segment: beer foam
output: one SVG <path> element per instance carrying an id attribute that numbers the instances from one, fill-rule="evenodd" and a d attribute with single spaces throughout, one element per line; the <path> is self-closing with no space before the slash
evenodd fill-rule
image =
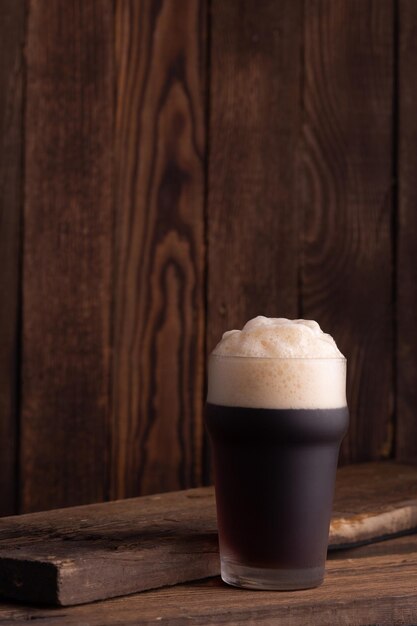
<path id="1" fill-rule="evenodd" d="M 324 333 L 317 322 L 312 320 L 290 320 L 283 318 L 268 318 L 259 316 L 246 323 L 242 330 L 233 330 L 225 332 L 209 358 L 208 402 L 221 405 L 260 408 L 338 408 L 346 406 L 345 386 L 346 382 L 346 362 L 331 335 Z"/>

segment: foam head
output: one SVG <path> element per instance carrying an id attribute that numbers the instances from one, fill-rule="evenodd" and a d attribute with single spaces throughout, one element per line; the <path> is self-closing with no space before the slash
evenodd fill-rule
<path id="1" fill-rule="evenodd" d="M 338 408 L 346 405 L 346 362 L 332 337 L 322 331 L 318 323 L 311 320 L 290 320 L 283 318 L 268 318 L 259 316 L 246 323 L 242 330 L 233 330 L 225 332 L 209 358 L 208 402 L 220 405 L 265 408 Z"/>

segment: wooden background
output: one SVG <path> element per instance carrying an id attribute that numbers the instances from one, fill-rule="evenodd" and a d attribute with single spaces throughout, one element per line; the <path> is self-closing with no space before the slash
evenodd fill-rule
<path id="1" fill-rule="evenodd" d="M 333 334 L 349 361 L 350 430 L 341 453 L 342 463 L 392 457 L 417 462 L 417 262 L 417 81 L 417 4 L 416 0 L 89 0 L 0 0 L 0 515 L 194 486 L 209 480 L 209 464 L 202 420 L 206 356 L 224 329 L 238 327 L 254 314 L 314 318 Z"/>

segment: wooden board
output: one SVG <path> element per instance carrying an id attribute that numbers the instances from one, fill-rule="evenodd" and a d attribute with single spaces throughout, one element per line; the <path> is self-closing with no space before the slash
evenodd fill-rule
<path id="1" fill-rule="evenodd" d="M 110 359 L 110 290 L 113 236 L 112 159 L 113 108 L 112 73 L 113 47 L 113 0 L 60 0 L 45 3 L 30 0 L 28 4 L 25 178 L 23 285 L 23 325 L 20 453 L 21 511 L 28 511 L 101 500 L 107 496 L 107 479 Z"/>
<path id="2" fill-rule="evenodd" d="M 330 547 L 341 548 L 345 545 L 352 545 L 376 539 L 412 529 L 417 528 L 417 466 L 402 465 L 390 462 L 359 464 L 338 469 L 336 488 L 330 534 Z"/>
<path id="3" fill-rule="evenodd" d="M 210 127 L 208 198 L 208 313 L 207 344 L 210 351 L 226 329 L 241 327 L 249 318 L 259 314 L 294 317 L 298 315 L 297 281 L 298 263 L 298 222 L 295 190 L 297 186 L 295 152 L 299 131 L 299 110 L 301 65 L 300 50 L 302 31 L 302 0 L 228 2 L 213 0 L 211 10 L 211 40 Z"/>
<path id="4" fill-rule="evenodd" d="M 348 360 L 348 400 L 351 417 L 349 431 L 342 445 L 341 458 L 342 462 L 354 462 L 391 457 L 393 445 L 392 365 L 393 361 L 392 244 L 392 127 L 394 82 L 393 71 L 394 21 L 392 0 L 312 0 L 305 3 L 304 29 L 303 129 L 300 145 L 299 197 L 300 223 L 300 316 L 318 320 L 325 330 L 333 335 Z"/>
<path id="5" fill-rule="evenodd" d="M 28 602 L 68 605 L 127 594 L 146 589 L 217 575 L 219 571 L 214 493 L 212 487 L 186 491 L 8 518 L 0 520 L 0 594 Z M 334 514 L 330 534 L 330 543 L 333 548 L 383 537 L 417 527 L 417 467 L 370 464 L 342 468 L 338 474 Z"/>
<path id="6" fill-rule="evenodd" d="M 23 79 L 23 54 L 25 23 L 25 0 L 3 0 L 0 4 L 0 295 L 0 515 L 16 513 L 17 492 L 16 455 L 18 445 L 17 439 L 18 366 L 20 307 L 20 276 L 22 189 Z"/>
<path id="7" fill-rule="evenodd" d="M 415 174 L 417 166 L 417 85 L 414 78 L 417 61 L 417 3 L 412 0 L 401 0 L 398 4 L 399 17 L 398 52 L 398 131 L 397 140 L 398 172 L 398 209 L 396 229 L 398 261 L 396 275 L 397 307 L 397 388 L 396 407 L 397 411 L 396 454 L 401 461 L 417 461 L 417 421 L 416 417 L 417 399 L 417 362 L 415 356 L 417 349 L 417 330 L 415 320 L 415 313 L 417 305 L 417 270 L 416 255 L 417 233 L 417 191 L 415 181 Z"/>
<path id="8" fill-rule="evenodd" d="M 182 626 L 187 624 L 240 626 L 244 624 L 262 626 L 332 626 L 344 624 L 351 626 L 367 626 L 374 624 L 385 626 L 399 624 L 411 626 L 417 624 L 417 535 L 395 539 L 347 551 L 334 552 L 327 563 L 325 580 L 322 586 L 316 589 L 293 592 L 266 592 L 235 589 L 226 585 L 216 578 L 76 607 L 56 608 L 39 608 L 6 604 L 0 605 L 0 624 L 26 624 L 31 620 L 36 620 L 36 624 L 53 624 L 57 626 L 78 626 L 83 623 L 92 626 L 104 626 L 114 624 L 142 626 L 153 624 L 165 624 L 169 626 Z"/>
<path id="9" fill-rule="evenodd" d="M 116 88 L 115 157 L 116 241 L 114 346 L 111 474 L 110 496 L 118 498 L 201 485 L 203 429 L 202 425 L 205 311 L 204 306 L 204 228 L 205 76 L 206 0 L 160 1 L 115 0 Z"/>

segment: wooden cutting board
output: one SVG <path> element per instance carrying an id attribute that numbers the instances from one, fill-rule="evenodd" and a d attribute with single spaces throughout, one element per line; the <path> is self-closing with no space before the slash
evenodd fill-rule
<path id="1" fill-rule="evenodd" d="M 214 493 L 211 487 L 179 492 L 31 514 L 0 519 L 0 596 L 22 601 L 65 606 L 128 594 L 144 590 L 219 575 L 219 568 Z M 334 512 L 330 533 L 330 547 L 336 549 L 411 531 L 417 527 L 417 467 L 383 463 L 344 467 L 338 471 Z"/>

